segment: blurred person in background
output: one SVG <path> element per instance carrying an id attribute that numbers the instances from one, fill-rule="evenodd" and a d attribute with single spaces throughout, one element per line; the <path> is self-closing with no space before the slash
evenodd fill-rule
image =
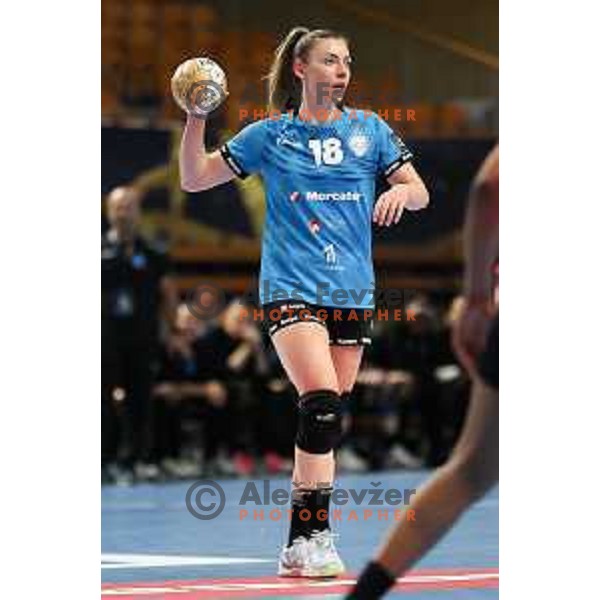
<path id="1" fill-rule="evenodd" d="M 453 331 L 453 341 L 456 353 L 472 379 L 471 399 L 465 425 L 451 457 L 418 491 L 407 508 L 415 511 L 415 521 L 404 519 L 394 529 L 375 559 L 369 563 L 361 574 L 353 591 L 347 596 L 348 600 L 372 600 L 381 598 L 410 567 L 435 545 L 469 507 L 491 489 L 498 482 L 499 462 L 499 307 L 495 295 L 495 273 L 499 252 L 499 149 L 497 145 L 485 160 L 472 186 L 468 204 L 465 231 L 465 254 L 464 303 L 459 309 Z"/>
<path id="2" fill-rule="evenodd" d="M 223 414 L 225 418 L 215 422 L 215 427 L 206 426 L 205 457 L 210 474 L 226 474 L 248 476 L 256 471 L 256 452 L 259 445 L 256 412 L 259 405 L 257 382 L 267 369 L 266 357 L 260 332 L 255 322 L 243 317 L 244 307 L 240 299 L 234 299 L 222 311 L 209 331 L 196 342 L 195 349 L 202 379 L 208 378 L 219 381 L 224 386 L 226 393 L 226 408 Z"/>
<path id="3" fill-rule="evenodd" d="M 349 413 L 345 415 L 345 436 L 337 458 L 340 470 L 350 472 L 364 472 L 372 470 L 403 468 L 415 469 L 423 466 L 423 461 L 408 450 L 404 445 L 404 436 L 407 426 L 411 424 L 408 415 L 409 411 L 414 411 L 414 403 L 411 399 L 414 388 L 412 375 L 407 371 L 400 369 L 394 357 L 396 340 L 401 321 L 378 319 L 374 324 L 372 333 L 373 343 L 366 351 L 363 365 L 358 375 Z"/>
<path id="4" fill-rule="evenodd" d="M 412 382 L 412 395 L 414 403 L 420 414 L 423 429 L 426 436 L 426 446 L 423 453 L 427 463 L 431 466 L 439 466 L 447 457 L 448 451 L 445 428 L 448 417 L 443 392 L 445 384 L 444 379 L 447 375 L 443 368 L 456 362 L 450 346 L 450 331 L 445 325 L 442 312 L 436 303 L 426 294 L 420 293 L 408 302 L 405 313 L 411 316 L 402 322 L 402 335 L 397 341 L 397 346 L 393 356 L 397 364 L 410 374 Z"/>
<path id="5" fill-rule="evenodd" d="M 177 335 L 170 348 L 164 348 L 161 364 L 160 383 L 154 388 L 162 418 L 156 433 L 161 460 L 168 475 L 183 477 L 196 475 L 201 459 L 189 460 L 182 459 L 181 452 L 185 442 L 182 430 L 182 421 L 194 419 L 201 424 L 203 473 L 212 476 L 248 476 L 257 472 L 257 459 L 262 459 L 268 472 L 282 472 L 287 468 L 281 441 L 281 428 L 285 428 L 285 413 L 277 403 L 269 401 L 273 397 L 279 399 L 286 389 L 272 372 L 272 364 L 259 328 L 255 322 L 245 316 L 249 313 L 239 299 L 234 299 L 217 318 L 210 321 L 198 319 L 186 304 L 180 304 L 177 313 Z"/>
<path id="6" fill-rule="evenodd" d="M 103 480 L 130 483 L 136 476 L 141 479 L 150 478 L 158 474 L 156 467 L 148 462 L 152 443 L 149 438 L 151 411 L 151 391 L 162 323 L 166 328 L 168 336 L 173 329 L 177 296 L 174 284 L 170 277 L 167 256 L 144 239 L 138 230 L 141 196 L 138 190 L 132 187 L 117 187 L 107 195 L 107 213 L 109 228 L 102 236 L 101 254 L 102 274 L 101 320 L 102 350 L 101 402 L 102 410 L 102 464 Z"/>
<path id="7" fill-rule="evenodd" d="M 159 368 L 153 392 L 156 406 L 156 416 L 154 433 L 156 460 L 161 466 L 165 476 L 180 478 L 191 478 L 200 476 L 202 457 L 197 447 L 185 448 L 185 420 L 198 418 L 198 409 L 193 401 L 200 399 L 218 408 L 223 406 L 226 393 L 224 387 L 217 382 L 197 383 L 199 367 L 194 348 L 195 341 L 206 333 L 210 325 L 206 320 L 197 319 L 184 302 L 178 306 L 176 314 L 175 333 L 170 344 L 162 344 L 160 349 Z"/>

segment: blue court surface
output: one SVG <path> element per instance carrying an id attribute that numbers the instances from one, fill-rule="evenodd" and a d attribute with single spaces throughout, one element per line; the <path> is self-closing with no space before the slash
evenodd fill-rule
<path id="1" fill-rule="evenodd" d="M 271 598 L 299 598 L 303 597 L 342 598 L 397 517 L 406 518 L 406 514 L 394 512 L 403 507 L 386 504 L 385 493 L 393 489 L 402 492 L 416 488 L 429 474 L 424 471 L 379 473 L 338 477 L 336 487 L 348 491 L 349 502 L 330 507 L 339 511 L 332 527 L 340 536 L 335 543 L 348 570 L 343 577 L 322 581 L 276 577 L 278 551 L 287 539 L 289 503 L 260 506 L 251 500 L 246 504 L 240 504 L 243 494 L 254 492 L 246 480 L 221 480 L 217 482 L 225 497 L 222 512 L 212 520 L 201 520 L 190 513 L 188 505 L 203 516 L 219 508 L 221 498 L 216 490 L 194 481 L 126 487 L 104 486 L 102 492 L 102 598 L 138 599 Z M 414 600 L 436 598 L 472 600 L 498 598 L 498 537 L 498 492 L 496 488 L 472 508 L 442 542 L 406 575 L 387 596 Z M 277 489 L 290 491 L 289 478 L 269 479 L 270 494 Z M 264 500 L 264 480 L 257 480 L 255 489 Z M 373 490 L 384 489 L 379 498 L 384 505 L 368 505 L 369 501 L 378 501 Z M 361 501 L 360 493 L 367 490 Z"/>

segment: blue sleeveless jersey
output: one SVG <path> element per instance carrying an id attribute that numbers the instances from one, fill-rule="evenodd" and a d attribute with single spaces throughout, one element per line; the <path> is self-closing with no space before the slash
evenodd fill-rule
<path id="1" fill-rule="evenodd" d="M 353 308 L 374 308 L 375 283 L 372 259 L 372 213 L 374 205 L 376 177 L 381 174 L 387 177 L 412 158 L 412 154 L 401 140 L 383 120 L 373 113 L 345 108 L 341 117 L 326 124 L 314 124 L 285 113 L 278 119 L 271 118 L 255 122 L 247 126 L 221 148 L 221 153 L 233 171 L 240 177 L 259 172 L 265 184 L 267 205 L 263 235 L 259 292 L 261 303 L 289 299 L 301 300 L 326 307 Z"/>

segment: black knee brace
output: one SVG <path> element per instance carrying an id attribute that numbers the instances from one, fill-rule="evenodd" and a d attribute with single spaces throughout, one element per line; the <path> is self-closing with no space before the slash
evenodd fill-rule
<path id="1" fill-rule="evenodd" d="M 298 427 L 296 439 L 297 446 L 304 451 L 313 454 L 325 454 L 338 446 L 342 431 L 341 423 L 342 409 L 340 397 L 337 393 L 331 390 L 319 390 L 306 393 L 300 397 L 298 405 L 299 410 L 298 417 Z"/>

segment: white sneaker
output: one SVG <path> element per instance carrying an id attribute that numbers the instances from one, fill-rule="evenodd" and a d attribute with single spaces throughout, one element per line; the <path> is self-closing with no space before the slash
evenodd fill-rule
<path id="1" fill-rule="evenodd" d="M 350 447 L 343 447 L 336 453 L 336 465 L 339 470 L 349 472 L 359 473 L 368 471 L 369 464 Z"/>
<path id="2" fill-rule="evenodd" d="M 329 530 L 313 533 L 310 538 L 300 537 L 294 540 L 292 546 L 284 548 L 280 555 L 279 562 L 278 575 L 284 577 L 309 577 L 313 578 L 328 577 L 334 577 L 344 573 L 345 569 L 334 545 L 333 540 L 334 534 Z"/>
<path id="3" fill-rule="evenodd" d="M 134 467 L 134 471 L 135 477 L 138 481 L 148 482 L 149 481 L 156 481 L 161 477 L 161 472 L 157 464 L 145 462 L 140 461 L 135 463 Z"/>
<path id="4" fill-rule="evenodd" d="M 400 444 L 395 444 L 390 450 L 386 467 L 389 468 L 399 468 L 397 467 L 412 469 L 420 469 L 424 467 L 424 461 L 410 452 L 410 451 Z"/>
<path id="5" fill-rule="evenodd" d="M 237 475 L 234 462 L 231 457 L 221 450 L 215 457 L 208 462 L 207 467 L 207 474 L 212 477 L 223 476 L 232 477 Z"/>
<path id="6" fill-rule="evenodd" d="M 202 474 L 202 469 L 200 464 L 196 461 L 184 458 L 167 458 L 162 461 L 161 466 L 167 475 L 173 477 L 180 479 L 189 479 L 200 478 Z"/>

